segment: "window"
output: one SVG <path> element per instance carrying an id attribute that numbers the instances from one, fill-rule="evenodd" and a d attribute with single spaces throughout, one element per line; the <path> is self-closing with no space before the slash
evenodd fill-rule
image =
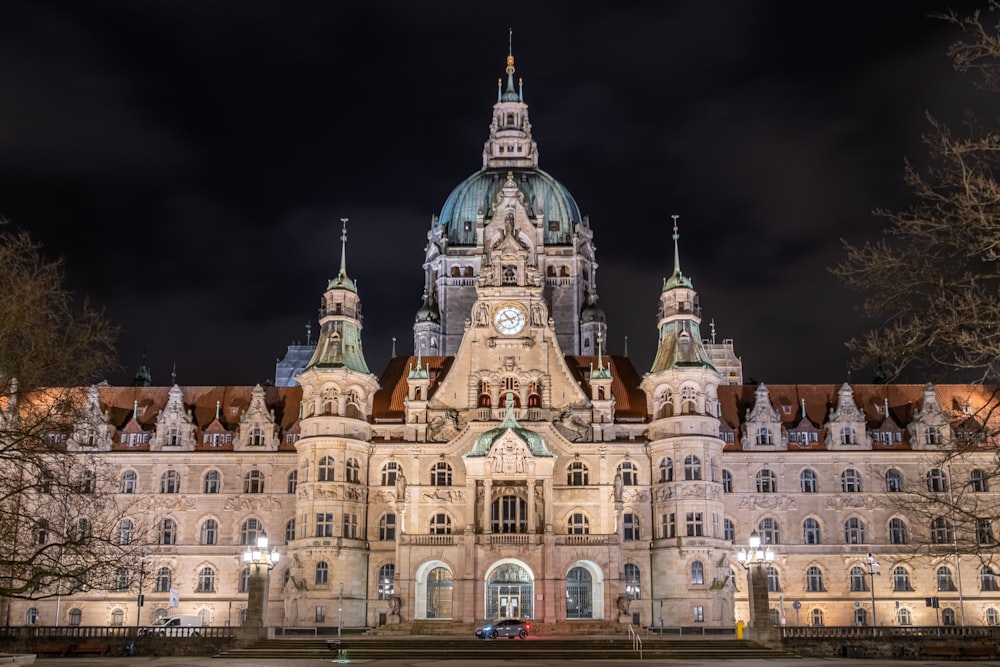
<path id="1" fill-rule="evenodd" d="M 124 494 L 133 494 L 136 492 L 137 480 L 137 475 L 135 471 L 128 470 L 123 473 L 121 479 L 120 492 Z"/>
<path id="2" fill-rule="evenodd" d="M 693 622 L 704 622 L 704 610 L 703 606 L 697 605 L 692 607 L 693 613 Z"/>
<path id="3" fill-rule="evenodd" d="M 850 588 L 851 592 L 864 592 L 868 590 L 867 585 L 867 574 L 863 568 L 858 566 L 851 567 L 849 576 L 850 580 Z"/>
<path id="4" fill-rule="evenodd" d="M 346 460 L 345 469 L 345 481 L 349 483 L 360 484 L 360 464 L 356 458 L 350 458 Z"/>
<path id="5" fill-rule="evenodd" d="M 200 533 L 200 543 L 203 545 L 213 545 L 217 544 L 218 534 L 218 524 L 216 520 L 212 519 L 208 519 L 202 523 Z"/>
<path id="6" fill-rule="evenodd" d="M 931 539 L 933 544 L 946 544 L 953 541 L 954 535 L 950 521 L 944 517 L 937 517 L 931 521 Z"/>
<path id="7" fill-rule="evenodd" d="M 699 458 L 694 455 L 689 455 L 685 457 L 684 464 L 684 479 L 688 481 L 701 480 L 701 463 Z"/>
<path id="8" fill-rule="evenodd" d="M 129 571 L 125 568 L 117 568 L 113 579 L 112 590 L 120 592 L 128 590 L 129 584 Z"/>
<path id="9" fill-rule="evenodd" d="M 722 474 L 722 485 L 724 493 L 733 493 L 733 484 L 732 475 L 729 470 L 723 469 Z"/>
<path id="10" fill-rule="evenodd" d="M 315 608 L 314 621 L 317 623 L 325 623 L 326 617 L 326 607 L 323 605 L 317 605 Z"/>
<path id="11" fill-rule="evenodd" d="M 78 608 L 74 608 L 69 611 L 69 626 L 80 626 L 82 621 L 82 611 Z"/>
<path id="12" fill-rule="evenodd" d="M 781 590 L 778 570 L 774 566 L 770 565 L 767 568 L 767 583 L 768 591 L 772 593 L 780 592 Z"/>
<path id="13" fill-rule="evenodd" d="M 131 519 L 124 518 L 119 523 L 117 534 L 117 543 L 120 545 L 127 545 L 132 543 L 134 531 L 134 525 Z"/>
<path id="14" fill-rule="evenodd" d="M 287 481 L 287 490 L 286 488 L 288 494 L 295 494 L 297 490 L 297 477 L 298 479 L 297 471 L 291 471 L 288 476 Z"/>
<path id="15" fill-rule="evenodd" d="M 937 590 L 941 592 L 952 592 L 956 590 L 955 585 L 950 568 L 943 566 L 937 569 L 936 577 L 937 581 Z"/>
<path id="16" fill-rule="evenodd" d="M 676 537 L 676 532 L 675 513 L 665 513 L 661 515 L 661 538 L 672 538 Z"/>
<path id="17" fill-rule="evenodd" d="M 886 491 L 890 493 L 895 493 L 902 492 L 903 480 L 901 472 L 895 469 L 889 469 L 885 474 Z"/>
<path id="18" fill-rule="evenodd" d="M 841 428 L 840 435 L 840 440 L 841 444 L 848 445 L 858 444 L 853 427 L 849 426 L 845 426 Z"/>
<path id="19" fill-rule="evenodd" d="M 395 571 L 394 564 L 385 564 L 380 567 L 378 573 L 377 596 L 379 600 L 388 600 L 394 593 L 394 581 Z"/>
<path id="20" fill-rule="evenodd" d="M 977 541 L 979 545 L 991 545 L 995 543 L 992 527 L 992 521 L 988 518 L 978 518 L 976 521 L 976 529 Z"/>
<path id="21" fill-rule="evenodd" d="M 625 513 L 623 516 L 623 541 L 638 541 L 640 538 L 640 528 L 638 515 L 631 513 Z"/>
<path id="22" fill-rule="evenodd" d="M 333 482 L 334 480 L 334 471 L 335 463 L 333 457 L 325 456 L 318 461 L 318 474 L 317 481 L 324 482 L 322 481 Z"/>
<path id="23" fill-rule="evenodd" d="M 333 537 L 334 530 L 333 517 L 333 512 L 315 513 L 315 537 Z"/>
<path id="24" fill-rule="evenodd" d="M 973 492 L 982 493 L 989 491 L 989 482 L 987 473 L 983 470 L 979 469 L 975 469 L 971 471 L 971 486 Z"/>
<path id="25" fill-rule="evenodd" d="M 703 562 L 696 560 L 691 563 L 690 571 L 691 575 L 690 583 L 693 585 L 704 585 L 704 571 Z"/>
<path id="26" fill-rule="evenodd" d="M 45 545 L 48 541 L 48 529 L 49 525 L 47 519 L 40 519 L 35 522 L 33 533 L 35 545 Z"/>
<path id="27" fill-rule="evenodd" d="M 735 530 L 734 525 L 732 521 L 728 519 L 724 519 L 723 526 L 724 535 L 724 539 L 731 543 L 735 543 Z"/>
<path id="28" fill-rule="evenodd" d="M 816 472 L 811 469 L 804 469 L 800 475 L 800 488 L 803 493 L 815 493 L 818 491 L 817 478 Z"/>
<path id="29" fill-rule="evenodd" d="M 399 471 L 399 464 L 393 461 L 388 461 L 383 467 L 381 473 L 381 486 L 395 486 L 397 474 Z"/>
<path id="30" fill-rule="evenodd" d="M 947 626 L 956 626 L 956 618 L 954 609 L 948 608 L 943 608 L 941 612 L 942 625 Z"/>
<path id="31" fill-rule="evenodd" d="M 451 519 L 446 513 L 440 512 L 432 515 L 430 520 L 429 529 L 429 533 L 433 535 L 450 535 L 452 532 L 452 524 Z"/>
<path id="32" fill-rule="evenodd" d="M 119 627 L 124 625 L 124 610 L 119 608 L 112 611 L 111 620 L 110 625 Z"/>
<path id="33" fill-rule="evenodd" d="M 890 544 L 907 544 L 908 542 L 907 528 L 905 522 L 899 518 L 892 518 L 889 523 L 889 540 Z"/>
<path id="34" fill-rule="evenodd" d="M 624 565 L 625 585 L 626 594 L 629 600 L 637 600 L 641 598 L 641 575 L 639 567 L 631 562 Z"/>
<path id="35" fill-rule="evenodd" d="M 900 608 L 898 614 L 898 624 L 902 626 L 907 626 L 912 625 L 912 618 L 910 610 L 906 608 Z"/>
<path id="36" fill-rule="evenodd" d="M 865 527 L 863 522 L 860 518 L 852 517 L 847 520 L 844 525 L 845 535 L 845 544 L 865 544 Z"/>
<path id="37" fill-rule="evenodd" d="M 207 494 L 216 494 L 220 492 L 221 482 L 221 474 L 215 470 L 211 470 L 206 473 L 204 477 L 203 492 Z"/>
<path id="38" fill-rule="evenodd" d="M 988 566 L 984 565 L 981 569 L 980 573 L 981 591 L 996 591 L 1000 590 L 995 572 Z"/>
<path id="39" fill-rule="evenodd" d="M 38 609 L 34 607 L 32 607 L 26 610 L 25 619 L 26 625 L 34 625 L 38 624 L 40 619 L 40 615 Z"/>
<path id="40" fill-rule="evenodd" d="M 822 572 L 817 566 L 810 566 L 806 572 L 806 590 L 809 592 L 823 592 L 824 590 Z"/>
<path id="41" fill-rule="evenodd" d="M 250 567 L 246 567 L 241 570 L 239 579 L 238 588 L 238 593 L 248 593 L 250 586 Z"/>
<path id="42" fill-rule="evenodd" d="M 285 527 L 285 542 L 290 543 L 296 539 L 296 522 L 295 518 L 291 518 L 286 522 Z"/>
<path id="43" fill-rule="evenodd" d="M 172 571 L 167 567 L 162 567 L 157 570 L 154 582 L 154 592 L 164 593 L 165 592 L 169 592 L 172 586 Z"/>
<path id="44" fill-rule="evenodd" d="M 703 536 L 703 520 L 701 512 L 686 512 L 686 535 L 689 537 L 698 537 Z"/>
<path id="45" fill-rule="evenodd" d="M 773 445 L 773 439 L 772 434 L 769 428 L 765 426 L 766 427 L 759 427 L 756 432 L 756 445 Z"/>
<path id="46" fill-rule="evenodd" d="M 772 518 L 763 518 L 758 525 L 758 530 L 762 544 L 780 544 L 780 535 L 779 526 L 776 520 Z"/>
<path id="47" fill-rule="evenodd" d="M 945 472 L 940 469 L 932 469 L 927 473 L 926 480 L 928 492 L 944 492 L 948 490 L 947 478 Z"/>
<path id="48" fill-rule="evenodd" d="M 589 520 L 587 516 L 580 512 L 576 512 L 570 514 L 567 520 L 567 530 L 569 535 L 584 535 L 589 534 Z"/>
<path id="49" fill-rule="evenodd" d="M 164 518 L 160 523 L 158 527 L 157 544 L 162 545 L 172 545 L 176 544 L 177 532 L 177 523 L 172 519 L 168 518 Z"/>
<path id="50" fill-rule="evenodd" d="M 253 518 L 249 518 L 242 523 L 241 528 L 241 545 L 255 545 L 257 542 L 258 534 L 263 531 L 263 524 L 257 519 Z"/>
<path id="51" fill-rule="evenodd" d="M 245 475 L 243 492 L 247 494 L 259 494 L 264 493 L 264 474 L 258 470 L 252 470 Z"/>
<path id="52" fill-rule="evenodd" d="M 756 476 L 756 488 L 758 493 L 773 493 L 777 492 L 777 479 L 775 474 L 773 471 L 766 469 L 761 469 Z"/>
<path id="53" fill-rule="evenodd" d="M 625 486 L 634 486 L 638 484 L 638 471 L 636 465 L 628 460 L 619 464 L 617 471 L 622 477 L 622 481 Z"/>
<path id="54" fill-rule="evenodd" d="M 583 462 L 575 461 L 568 466 L 567 473 L 567 484 L 571 486 L 585 486 L 589 484 L 589 472 L 587 467 Z"/>
<path id="55" fill-rule="evenodd" d="M 315 575 L 314 582 L 318 585 L 323 585 L 327 584 L 329 575 L 329 565 L 324 561 L 319 561 L 315 567 Z"/>
<path id="56" fill-rule="evenodd" d="M 935 426 L 928 426 L 925 432 L 925 444 L 931 445 L 942 444 L 942 440 L 940 430 Z"/>
<path id="57" fill-rule="evenodd" d="M 810 613 L 810 622 L 813 627 L 822 627 L 824 624 L 824 620 L 823 611 L 817 608 L 813 608 Z"/>
<path id="58" fill-rule="evenodd" d="M 856 469 L 846 469 L 841 476 L 841 481 L 842 491 L 846 493 L 862 493 L 862 480 L 861 475 Z"/>
<path id="59" fill-rule="evenodd" d="M 659 463 L 659 482 L 662 483 L 673 482 L 673 465 L 672 458 L 668 457 L 663 457 Z"/>
<path id="60" fill-rule="evenodd" d="M 439 461 L 431 468 L 430 483 L 434 486 L 451 486 L 453 481 L 453 473 L 451 465 L 444 461 Z"/>
<path id="61" fill-rule="evenodd" d="M 342 536 L 346 538 L 357 539 L 358 518 L 356 514 L 348 513 L 343 513 L 343 529 Z"/>
<path id="62" fill-rule="evenodd" d="M 817 520 L 813 518 L 806 518 L 803 524 L 803 544 L 821 544 L 820 526 Z"/>
<path id="63" fill-rule="evenodd" d="M 904 566 L 896 566 L 893 571 L 893 591 L 911 591 L 910 578 L 909 572 Z"/>
<path id="64" fill-rule="evenodd" d="M 394 513 L 388 513 L 381 516 L 379 523 L 379 528 L 378 537 L 379 541 L 395 541 L 396 523 L 396 517 Z"/>
<path id="65" fill-rule="evenodd" d="M 213 568 L 209 567 L 204 567 L 199 573 L 196 592 L 206 593 L 206 592 L 215 592 L 215 573 Z"/>
<path id="66" fill-rule="evenodd" d="M 990 607 L 985 612 L 985 620 L 987 625 L 997 625 L 1000 621 L 1000 615 L 996 608 Z"/>
<path id="67" fill-rule="evenodd" d="M 82 540 L 88 539 L 92 536 L 91 524 L 89 520 L 85 518 L 81 518 L 76 522 L 75 539 Z M 132 541 L 130 537 L 128 541 Z"/>
<path id="68" fill-rule="evenodd" d="M 854 613 L 855 621 L 855 625 L 859 627 L 867 626 L 867 609 L 860 607 L 856 607 Z"/>
<path id="69" fill-rule="evenodd" d="M 161 494 L 174 494 L 179 493 L 180 481 L 180 476 L 178 472 L 174 470 L 168 470 L 161 476 L 160 491 Z"/>

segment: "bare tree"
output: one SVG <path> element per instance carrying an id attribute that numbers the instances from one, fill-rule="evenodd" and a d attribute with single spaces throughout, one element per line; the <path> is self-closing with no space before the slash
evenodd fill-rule
<path id="1" fill-rule="evenodd" d="M 117 587 L 128 584 L 129 571 L 138 566 L 135 550 L 140 548 L 142 526 L 128 524 L 128 507 L 120 502 L 114 471 L 106 470 L 99 464 L 99 452 L 110 445 L 109 432 L 96 400 L 96 390 L 85 390 L 112 366 L 116 332 L 103 315 L 86 304 L 78 304 L 65 288 L 61 262 L 46 260 L 39 246 L 26 233 L 13 231 L 0 220 L 0 599 L 37 598 L 71 594 L 85 587 Z"/>

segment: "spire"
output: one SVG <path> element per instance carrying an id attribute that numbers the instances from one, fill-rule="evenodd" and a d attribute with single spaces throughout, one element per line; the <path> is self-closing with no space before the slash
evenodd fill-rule
<path id="1" fill-rule="evenodd" d="M 312 327 L 310 322 L 307 322 L 305 325 L 307 336 L 306 344 L 308 345 L 312 345 L 311 336 L 311 331 Z"/>
<path id="2" fill-rule="evenodd" d="M 346 229 L 349 218 L 341 218 L 342 225 L 341 244 L 341 257 L 340 268 L 336 278 L 329 281 L 328 289 L 341 288 L 356 292 L 357 290 L 355 282 L 351 280 L 346 271 L 346 249 L 347 233 Z"/>
<path id="3" fill-rule="evenodd" d="M 147 357 L 144 352 L 142 359 L 142 361 L 133 379 L 133 386 L 140 387 L 146 387 L 151 386 L 152 383 L 150 370 L 147 365 Z"/>
<path id="4" fill-rule="evenodd" d="M 172 366 L 171 379 L 171 386 L 176 385 L 177 379 L 177 366 L 175 361 Z"/>
<path id="5" fill-rule="evenodd" d="M 628 338 L 627 334 L 624 338 L 624 349 L 623 356 L 627 357 L 629 356 L 628 349 Z"/>
<path id="6" fill-rule="evenodd" d="M 592 366 L 590 375 L 592 379 L 602 379 L 611 378 L 610 367 L 606 368 L 603 363 L 602 343 L 603 339 L 602 335 L 599 332 L 596 339 L 597 343 L 598 361 L 598 368 L 595 370 Z"/>
<path id="7" fill-rule="evenodd" d="M 395 358 L 397 356 L 396 349 L 396 337 L 392 336 L 391 340 L 392 344 L 391 351 L 391 358 Z"/>
<path id="8" fill-rule="evenodd" d="M 506 66 L 507 82 L 506 89 L 500 101 L 522 101 L 519 93 L 515 90 L 514 75 L 515 70 L 514 61 L 514 57 L 512 53 L 512 29 L 509 29 L 509 45 L 508 54 L 506 60 Z"/>
<path id="9" fill-rule="evenodd" d="M 674 269 L 672 274 L 669 278 L 664 280 L 663 291 L 667 291 L 680 286 L 692 288 L 693 286 L 690 280 L 684 276 L 681 270 L 679 255 L 679 242 L 678 221 L 679 215 L 674 214 L 670 216 L 673 220 L 673 233 L 672 237 L 674 242 Z"/>
<path id="10" fill-rule="evenodd" d="M 218 420 L 220 416 L 220 412 L 221 402 L 217 400 L 216 402 L 216 406 L 215 419 Z"/>

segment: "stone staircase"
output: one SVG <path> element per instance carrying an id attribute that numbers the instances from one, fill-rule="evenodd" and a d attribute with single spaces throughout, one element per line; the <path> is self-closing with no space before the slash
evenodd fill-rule
<path id="1" fill-rule="evenodd" d="M 438 636 L 392 636 L 348 635 L 342 637 L 340 646 L 328 644 L 336 639 L 301 638 L 264 640 L 248 647 L 232 649 L 214 657 L 233 659 L 344 659 L 352 661 L 370 659 L 388 660 L 393 659 L 441 661 L 494 659 L 507 660 L 640 660 L 640 655 L 628 638 L 620 636 L 530 637 L 526 640 L 480 640 L 473 637 Z M 642 639 L 642 659 L 721 660 L 792 658 L 798 657 L 780 649 L 769 649 L 749 641 L 730 639 L 671 639 L 645 635 Z"/>

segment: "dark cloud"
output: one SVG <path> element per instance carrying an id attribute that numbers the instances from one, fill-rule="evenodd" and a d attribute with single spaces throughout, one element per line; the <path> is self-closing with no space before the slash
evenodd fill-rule
<path id="1" fill-rule="evenodd" d="M 663 276 L 672 270 L 671 213 L 680 214 L 682 263 L 701 295 L 707 321 L 715 320 L 718 338 L 733 338 L 749 375 L 770 382 L 837 382 L 847 374 L 844 340 L 862 329 L 852 309 L 857 297 L 841 288 L 827 271 L 840 257 L 839 238 L 862 240 L 879 230 L 870 210 L 907 202 L 900 175 L 904 157 L 921 160 L 926 110 L 953 121 L 964 106 L 992 105 L 951 69 L 944 50 L 961 34 L 927 14 L 947 8 L 937 2 L 800 4 L 777 3 L 513 2 L 500 6 L 461 2 L 287 3 L 257 0 L 234 4 L 179 0 L 66 2 L 17 0 L 0 8 L 0 213 L 33 232 L 52 254 L 65 256 L 72 289 L 92 296 L 125 330 L 120 347 L 123 368 L 111 381 L 127 381 L 145 350 L 157 382 L 168 382 L 174 361 L 185 384 L 252 383 L 272 378 L 275 358 L 315 320 L 320 294 L 340 263 L 340 218 L 349 217 L 348 268 L 364 298 L 366 354 L 376 372 L 386 362 L 395 336 L 400 353 L 410 351 L 413 313 L 420 303 L 425 232 L 453 186 L 478 168 L 512 26 L 518 78 L 522 76 L 543 167 L 568 186 L 591 221 L 598 250 L 601 303 L 608 313 L 612 351 L 628 346 L 639 370 L 648 368 L 655 344 L 655 310 Z"/>

